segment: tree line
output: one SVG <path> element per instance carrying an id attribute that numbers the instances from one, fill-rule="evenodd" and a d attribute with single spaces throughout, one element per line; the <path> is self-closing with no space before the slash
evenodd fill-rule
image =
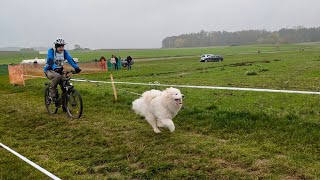
<path id="1" fill-rule="evenodd" d="M 320 27 L 306 28 L 301 26 L 294 28 L 283 28 L 277 31 L 255 30 L 245 30 L 233 32 L 221 31 L 212 31 L 210 32 L 202 30 L 197 33 L 184 34 L 177 36 L 166 37 L 162 42 L 162 48 L 173 48 L 196 47 L 219 46 L 223 46 L 227 45 L 232 46 L 242 45 L 257 44 L 286 44 L 295 43 L 316 42 L 320 41 Z"/>

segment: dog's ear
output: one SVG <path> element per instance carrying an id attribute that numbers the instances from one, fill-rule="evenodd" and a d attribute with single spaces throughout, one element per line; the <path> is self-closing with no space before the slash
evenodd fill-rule
<path id="1" fill-rule="evenodd" d="M 166 98 L 171 99 L 171 94 L 169 90 L 171 89 L 167 88 L 166 89 L 165 91 L 164 89 L 164 94 Z"/>
<path id="2" fill-rule="evenodd" d="M 170 86 L 170 88 L 166 88 L 165 93 L 169 95 L 170 93 L 171 95 L 171 90 L 170 92 L 171 88 Z"/>

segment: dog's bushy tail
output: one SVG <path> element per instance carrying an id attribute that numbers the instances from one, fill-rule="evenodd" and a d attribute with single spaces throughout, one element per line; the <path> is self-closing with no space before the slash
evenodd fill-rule
<path id="1" fill-rule="evenodd" d="M 161 95 L 161 91 L 152 89 L 152 90 L 144 92 L 142 95 L 142 99 L 148 104 L 150 103 L 152 99 Z"/>
<path id="2" fill-rule="evenodd" d="M 157 90 L 152 90 L 144 92 L 140 98 L 135 100 L 132 104 L 132 108 L 135 112 L 136 113 L 142 116 L 144 116 L 150 111 L 149 108 L 150 108 L 149 106 L 152 99 L 156 97 L 161 95 L 161 91 Z"/>
<path id="3" fill-rule="evenodd" d="M 142 98 L 138 98 L 140 99 L 135 99 L 137 100 L 133 101 L 132 106 L 132 108 L 136 114 L 138 114 L 142 116 L 145 116 L 146 110 L 147 109 L 149 108 L 147 104 L 144 102 Z"/>

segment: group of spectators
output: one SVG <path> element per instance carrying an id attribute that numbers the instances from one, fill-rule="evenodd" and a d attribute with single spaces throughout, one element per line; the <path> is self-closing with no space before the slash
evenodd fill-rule
<path id="1" fill-rule="evenodd" d="M 120 57 L 118 58 L 117 56 L 112 55 L 110 61 L 111 65 L 112 63 L 113 69 L 114 70 L 118 70 L 119 68 L 119 58 L 121 61 L 121 58 Z"/>
<path id="2" fill-rule="evenodd" d="M 121 62 L 121 58 L 119 55 L 118 57 L 114 55 L 112 55 L 110 59 L 110 62 L 112 66 L 113 71 L 114 70 L 119 70 L 119 65 L 122 65 L 123 62 Z M 131 71 L 131 67 L 133 63 L 132 58 L 131 56 L 128 56 L 125 60 L 124 64 L 126 65 L 123 67 L 127 67 L 129 71 L 130 69 Z M 102 70 L 106 70 L 107 64 L 107 60 L 103 55 L 100 59 L 100 65 L 102 69 Z"/>

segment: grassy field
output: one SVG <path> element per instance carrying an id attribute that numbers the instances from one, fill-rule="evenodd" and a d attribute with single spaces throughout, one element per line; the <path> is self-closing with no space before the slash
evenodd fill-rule
<path id="1" fill-rule="evenodd" d="M 159 134 L 154 134 L 152 128 L 140 117 L 131 110 L 131 102 L 139 96 L 127 92 L 141 93 L 152 88 L 161 90 L 165 87 L 126 85 L 116 84 L 120 100 L 114 104 L 112 90 L 110 85 L 84 83 L 73 83 L 80 92 L 84 101 L 84 116 L 78 120 L 69 119 L 60 109 L 57 115 L 51 116 L 46 113 L 43 100 L 44 79 L 26 80 L 26 87 L 13 86 L 9 84 L 7 75 L 0 75 L 0 142 L 7 145 L 59 177 L 63 179 L 236 179 L 320 179 L 320 96 L 277 93 L 195 89 L 184 88 L 180 89 L 185 96 L 184 107 L 174 120 L 177 129 L 173 134 L 166 130 Z M 220 63 L 200 63 L 198 57 L 178 59 L 136 62 L 131 71 L 123 70 L 112 72 L 116 81 L 139 82 L 158 82 L 162 84 L 202 85 L 319 91 L 320 83 L 320 45 L 289 45 L 274 53 L 265 53 L 275 48 L 270 46 L 256 47 L 257 46 L 222 47 L 215 50 L 225 56 L 225 61 Z M 0 179 L 46 179 L 44 175 L 4 150 L 0 148 Z M 149 50 L 156 52 L 141 53 L 141 57 L 151 57 L 172 56 L 171 51 L 178 55 L 191 55 L 207 53 L 201 49 L 165 50 Z M 73 76 L 79 78 L 109 81 L 109 73 Z M 257 49 L 263 49 L 261 54 L 253 53 Z M 248 71 L 254 71 L 257 75 L 247 75 Z M 304 52 L 297 50 L 301 47 L 305 48 Z M 92 57 L 88 54 L 83 54 L 83 57 Z M 2 57 L 0 62 L 5 62 Z"/>
<path id="2" fill-rule="evenodd" d="M 308 51 L 317 49 L 320 50 L 319 43 L 312 43 L 310 44 L 302 44 L 280 45 L 279 49 L 276 48 L 275 45 L 258 45 L 236 46 L 228 47 L 224 46 L 203 48 L 192 48 L 170 49 L 155 49 L 121 50 L 104 50 L 82 51 L 70 51 L 73 57 L 79 58 L 81 62 L 91 61 L 95 59 L 100 59 L 101 56 L 106 56 L 104 57 L 110 58 L 112 54 L 125 58 L 129 55 L 135 59 L 148 58 L 170 57 L 193 56 L 200 56 L 201 54 L 208 53 L 225 55 L 229 55 L 243 53 L 257 53 L 258 49 L 263 53 L 273 52 L 275 51 L 279 52 L 284 51 L 295 51 L 301 48 L 303 48 Z M 46 58 L 46 55 L 39 55 L 38 52 L 0 52 L 0 64 L 4 64 L 19 63 L 25 59 L 34 59 L 35 57 L 42 58 Z"/>

